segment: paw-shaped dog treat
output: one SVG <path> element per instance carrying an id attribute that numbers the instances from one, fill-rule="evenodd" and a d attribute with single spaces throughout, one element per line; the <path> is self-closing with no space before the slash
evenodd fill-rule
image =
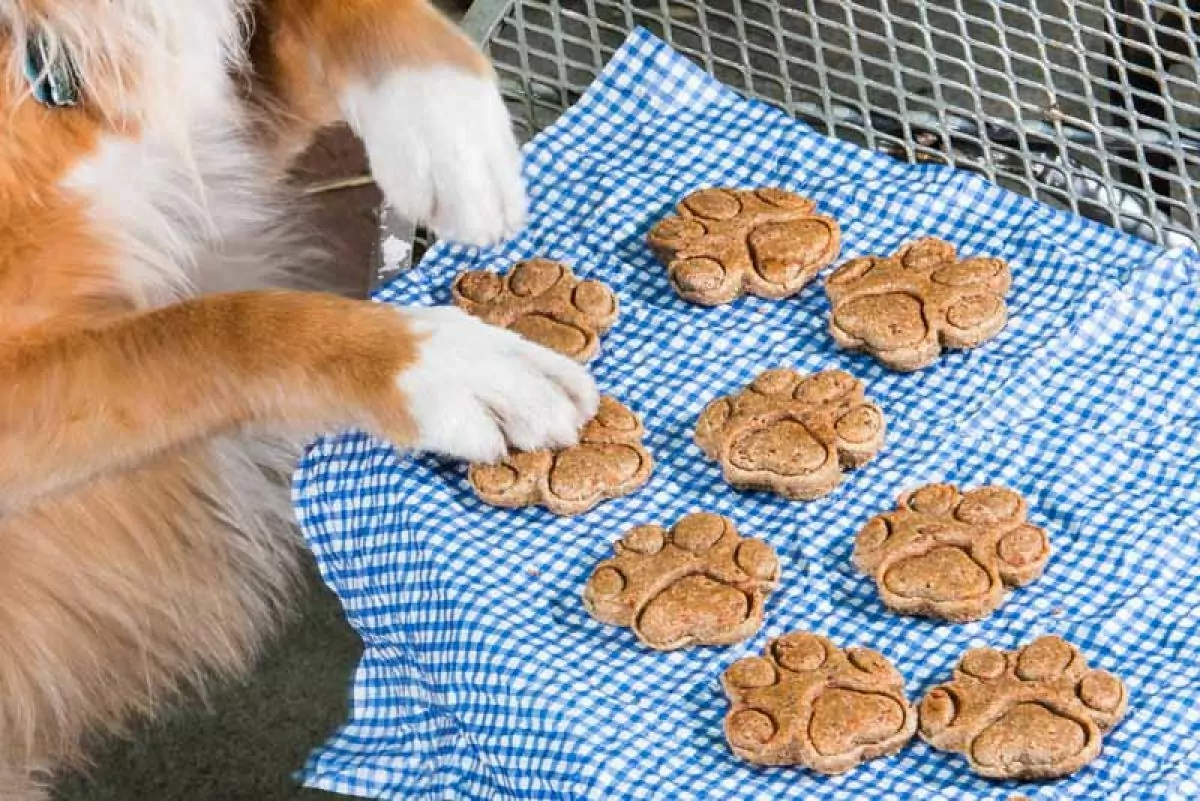
<path id="1" fill-rule="evenodd" d="M 660 220 L 650 231 L 647 243 L 667 266 L 671 284 L 682 298 L 702 305 L 721 305 L 745 293 L 765 298 L 783 298 L 795 294 L 836 257 L 840 247 L 840 228 L 833 218 L 816 214 L 814 201 L 781 189 L 739 190 L 713 188 L 699 190 L 685 197 L 677 207 L 677 215 Z"/>
<path id="2" fill-rule="evenodd" d="M 920 735 L 932 747 L 963 754 L 975 772 L 989 778 L 1016 779 L 1047 779 L 1070 775 L 1096 758 L 1101 753 L 1101 735 L 1115 725 L 1127 709 L 1127 689 L 1121 680 L 1107 671 L 1089 669 L 1079 649 L 1057 636 L 1042 636 L 1019 650 L 1004 652 L 989 648 L 971 649 L 960 659 L 952 681 L 933 688 L 920 703 Z"/>
<path id="3" fill-rule="evenodd" d="M 545 259 L 533 259 L 516 264 L 504 278 L 485 270 L 475 270 L 459 274 L 451 288 L 455 304 L 488 323 L 512 330 L 528 339 L 583 363 L 595 357 L 599 350 L 599 335 L 609 329 L 617 319 L 619 308 L 617 297 L 608 287 L 598 281 L 578 279 L 567 265 Z"/>
<path id="4" fill-rule="evenodd" d="M 1009 587 L 1027 585 L 1042 574 L 1051 550 L 1045 530 L 1026 522 L 1027 508 L 1021 495 L 1001 487 L 983 487 L 962 494 L 953 486 L 935 483 L 901 495 L 896 510 L 875 516 L 857 534 L 852 560 L 861 571 L 875 579 L 883 603 L 896 612 L 960 622 L 983 618 L 1003 604 Z"/>
<path id="5" fill-rule="evenodd" d="M 839 648 L 827 638 L 804 632 L 795 632 L 770 641 L 763 656 L 744 658 L 730 665 L 721 678 L 731 705 L 725 719 L 725 734 L 733 752 L 739 757 L 761 765 L 802 765 L 825 774 L 842 773 L 870 759 L 897 752 L 911 739 L 917 727 L 917 714 L 904 695 L 904 679 L 881 654 L 868 648 Z"/>
<path id="6" fill-rule="evenodd" d="M 996 336 L 1008 322 L 1005 298 L 1012 278 L 1006 262 L 993 258 L 971 258 L 960 261 L 952 244 L 935 238 L 924 238 L 905 245 L 894 256 L 856 258 L 838 267 L 825 282 L 832 309 L 830 332 L 837 343 L 844 348 L 865 351 L 893 370 L 912 371 L 935 362 L 943 348 L 973 348 Z"/>
<path id="7" fill-rule="evenodd" d="M 720 463 L 727 481 L 737 488 L 771 490 L 791 499 L 812 500 L 833 490 L 841 482 L 844 469 L 862 466 L 877 453 L 884 441 L 884 418 L 879 408 L 865 399 L 863 384 L 840 369 L 825 371 L 805 377 L 790 369 L 766 370 L 740 393 L 714 400 L 701 412 L 694 439 L 706 455 Z"/>
<path id="8" fill-rule="evenodd" d="M 779 561 L 772 547 L 764 540 L 740 538 L 731 520 L 714 514 L 697 513 L 681 518 L 669 532 L 656 525 L 636 526 L 614 545 L 616 556 L 597 565 L 583 591 L 583 603 L 592 616 L 607 624 L 631 627 L 639 640 L 653 649 L 672 650 L 695 645 L 728 645 L 748 638 L 762 626 L 764 599 L 775 587 L 779 577 Z"/>
<path id="9" fill-rule="evenodd" d="M 482 501 L 495 506 L 513 508 L 540 504 L 555 514 L 567 516 L 582 514 L 604 500 L 628 495 L 646 483 L 653 469 L 652 457 L 643 445 L 644 428 L 638 416 L 612 397 L 602 397 L 597 415 L 581 429 L 579 444 L 559 450 L 513 451 L 500 463 L 495 465 L 476 464 L 469 467 L 468 480 Z"/>

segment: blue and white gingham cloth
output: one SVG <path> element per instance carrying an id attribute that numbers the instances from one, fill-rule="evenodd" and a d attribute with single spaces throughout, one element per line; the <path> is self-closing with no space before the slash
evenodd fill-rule
<path id="1" fill-rule="evenodd" d="M 310 786 L 386 799 L 1009 799 L 1195 799 L 1200 794 L 1200 257 L 1191 251 L 1166 252 L 944 167 L 906 165 L 821 136 L 775 109 L 741 99 L 645 32 L 635 32 L 583 99 L 526 150 L 533 222 L 514 242 L 483 252 L 441 245 L 377 296 L 392 304 L 448 304 L 451 278 L 467 268 L 507 269 L 516 259 L 542 255 L 564 260 L 619 292 L 623 312 L 592 368 L 600 386 L 642 414 L 658 467 L 645 489 L 566 520 L 539 509 L 497 510 L 474 499 L 462 463 L 403 455 L 361 434 L 321 440 L 309 452 L 295 480 L 295 500 L 308 542 L 366 646 L 354 683 L 352 719 L 307 765 Z M 972 776 L 963 759 L 914 742 L 895 757 L 876 760 L 836 778 L 796 768 L 758 768 L 733 758 L 723 739 L 720 672 L 738 657 L 760 652 L 766 639 L 797 628 L 877 648 L 901 669 L 913 700 L 947 676 L 958 657 L 972 646 L 1015 647 L 1045 632 L 1059 633 L 1082 647 L 1091 662 L 1121 674 L 1132 693 L 1129 715 L 1105 741 L 1102 758 L 1073 777 L 1047 784 L 1000 783 Z M 844 226 L 843 258 L 888 252 L 915 236 L 940 235 L 968 254 L 1000 255 L 1012 265 L 1011 322 L 994 341 L 907 376 L 836 349 L 827 332 L 828 304 L 819 280 L 787 302 L 745 299 L 711 310 L 678 299 L 643 241 L 649 227 L 688 191 L 707 185 L 779 185 L 813 197 Z M 1046 574 L 981 623 L 951 625 L 889 614 L 849 560 L 854 533 L 903 489 L 931 481 L 1005 484 L 1023 493 L 1055 546 Z M 578 595 L 590 571 L 627 527 L 646 522 L 669 523 L 700 508 L 729 515 L 744 534 L 767 538 L 782 556 L 783 584 L 768 600 L 764 630 L 740 646 L 657 653 L 638 645 L 630 630 L 600 625 L 585 614 Z M 888 419 L 884 452 L 830 495 L 811 504 L 731 490 L 692 442 L 693 425 L 705 403 L 777 365 L 812 371 L 840 366 L 863 379 Z"/>

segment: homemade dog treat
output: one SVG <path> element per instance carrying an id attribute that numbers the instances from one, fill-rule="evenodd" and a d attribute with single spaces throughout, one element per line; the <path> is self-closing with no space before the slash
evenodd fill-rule
<path id="1" fill-rule="evenodd" d="M 1003 604 L 1009 587 L 1023 586 L 1040 577 L 1051 553 L 1045 530 L 1026 522 L 1027 507 L 1021 495 L 1001 487 L 983 487 L 961 494 L 953 485 L 931 484 L 901 495 L 896 510 L 875 516 L 857 534 L 853 555 L 854 564 L 864 573 L 875 579 L 883 603 L 896 612 L 960 622 L 983 618 Z"/>
<path id="2" fill-rule="evenodd" d="M 658 222 L 648 234 L 648 244 L 668 267 L 669 281 L 681 297 L 702 305 L 720 305 L 746 293 L 765 298 L 782 298 L 794 295 L 835 259 L 840 249 L 840 228 L 833 218 L 816 214 L 814 201 L 778 188 L 744 190 L 709 188 L 690 193 L 678 204 L 677 213 Z"/>
<path id="3" fill-rule="evenodd" d="M 920 704 L 920 735 L 933 747 L 963 754 L 975 772 L 985 777 L 1007 779 L 1046 779 L 1070 775 L 1100 755 L 1102 735 L 1122 717 L 1127 707 L 1127 689 L 1121 680 L 1107 671 L 1089 669 L 1079 649 L 1057 636 L 1042 636 L 1019 650 L 1007 652 L 986 648 L 968 650 L 956 667 L 953 680 L 932 689 Z"/>
<path id="4" fill-rule="evenodd" d="M 910 372 L 935 362 L 943 348 L 973 348 L 997 335 L 1007 323 L 1007 310 L 1004 298 L 1011 284 L 1010 269 L 1003 260 L 992 258 L 958 259 L 954 246 L 937 238 L 922 238 L 906 245 L 891 257 L 858 257 L 838 267 L 825 282 L 832 309 L 830 331 L 838 346 L 867 352 L 892 369 Z"/>
<path id="5" fill-rule="evenodd" d="M 726 480 L 737 488 L 770 490 L 792 499 L 811 500 L 831 492 L 842 480 L 843 470 L 864 465 L 878 452 L 884 441 L 884 418 L 879 408 L 865 398 L 863 384 L 842 370 L 823 371 L 806 377 L 788 368 L 765 371 L 741 392 L 712 401 L 699 417 L 694 439 L 706 455 L 720 463 Z"/>
<path id="6" fill-rule="evenodd" d="M 866 648 L 839 648 L 827 638 L 800 631 L 770 641 L 763 656 L 740 659 L 726 670 L 721 679 L 731 705 L 725 719 L 726 737 L 735 755 L 761 765 L 802 765 L 825 774 L 842 773 L 870 759 L 897 752 L 911 739 L 917 727 L 917 714 L 904 695 L 904 679 L 880 653 Z"/>
<path id="7" fill-rule="evenodd" d="M 584 588 L 583 603 L 590 614 L 603 623 L 631 627 L 640 641 L 657 650 L 671 650 L 694 645 L 728 645 L 748 638 L 762 626 L 764 600 L 778 582 L 780 567 L 775 551 L 766 541 L 739 537 L 732 520 L 710 513 L 694 513 L 681 518 L 669 532 L 654 524 L 633 528 L 613 545 L 616 556 L 598 564 Z"/>
<path id="8" fill-rule="evenodd" d="M 469 469 L 468 480 L 482 501 L 495 506 L 513 508 L 540 504 L 554 513 L 567 516 L 581 514 L 604 500 L 629 494 L 644 485 L 649 478 L 653 467 L 652 457 L 642 444 L 644 429 L 638 416 L 612 397 L 602 397 L 597 415 L 581 429 L 579 445 L 559 450 L 513 451 L 498 465 L 473 464 Z"/>
<path id="9" fill-rule="evenodd" d="M 490 271 L 475 270 L 459 274 L 451 288 L 455 305 L 491 324 L 510 329 L 533 341 L 557 351 L 582 363 L 593 359 L 599 351 L 599 335 L 609 329 L 617 319 L 619 308 L 617 297 L 608 287 L 598 281 L 577 279 L 568 265 L 545 259 L 533 259 L 516 264 L 504 278 Z"/>

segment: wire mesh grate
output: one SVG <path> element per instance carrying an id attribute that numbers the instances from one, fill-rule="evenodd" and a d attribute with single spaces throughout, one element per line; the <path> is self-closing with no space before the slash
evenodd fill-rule
<path id="1" fill-rule="evenodd" d="M 777 104 L 822 132 L 909 160 L 937 161 L 976 171 L 1011 189 L 1166 245 L 1195 245 L 1200 236 L 1200 188 L 1200 58 L 1197 53 L 1200 0 L 710 0 L 477 0 L 466 24 L 483 39 L 499 70 L 518 131 L 527 138 L 551 123 L 578 98 L 634 26 L 646 27 L 739 92 Z"/>

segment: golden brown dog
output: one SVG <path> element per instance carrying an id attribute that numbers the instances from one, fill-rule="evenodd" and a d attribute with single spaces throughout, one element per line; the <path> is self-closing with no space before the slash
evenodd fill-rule
<path id="1" fill-rule="evenodd" d="M 364 140 L 377 181 L 401 212 L 430 223 L 445 237 L 478 244 L 497 241 L 521 226 L 526 208 L 516 146 L 489 67 L 478 51 L 424 0 L 0 0 L 0 493 L 0 801 L 41 799 L 54 771 L 81 761 L 80 741 L 94 731 L 115 730 L 184 688 L 245 669 L 285 603 L 297 558 L 285 485 L 297 435 L 348 426 L 363 426 L 401 445 L 477 460 L 495 459 L 510 445 L 529 448 L 570 442 L 598 403 L 591 379 L 574 363 L 451 309 L 398 310 L 329 296 L 268 289 L 306 256 L 282 175 L 320 127 L 344 118 Z"/>

